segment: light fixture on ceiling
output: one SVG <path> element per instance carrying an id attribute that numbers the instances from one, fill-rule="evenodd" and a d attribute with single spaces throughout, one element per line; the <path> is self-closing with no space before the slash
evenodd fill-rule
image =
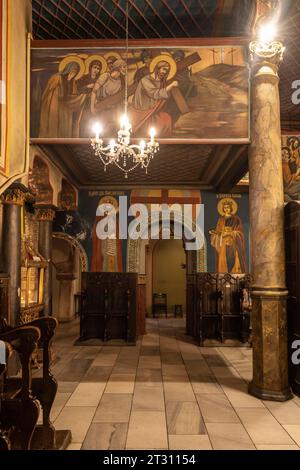
<path id="1" fill-rule="evenodd" d="M 139 144 L 130 144 L 132 128 L 128 118 L 128 73 L 127 69 L 128 53 L 128 0 L 126 2 L 126 63 L 125 86 L 124 113 L 120 121 L 121 126 L 117 134 L 117 143 L 113 138 L 106 147 L 100 136 L 102 132 L 102 125 L 97 121 L 92 128 L 96 136 L 91 140 L 91 144 L 96 156 L 98 156 L 104 166 L 104 172 L 108 165 L 114 165 L 124 172 L 126 179 L 128 174 L 138 167 L 144 168 L 147 171 L 150 162 L 159 149 L 159 144 L 155 140 L 155 129 L 152 127 L 149 132 L 150 137 L 149 141 L 141 140 Z"/>
<path id="2" fill-rule="evenodd" d="M 259 36 L 259 40 L 263 43 L 269 43 L 273 41 L 276 36 L 277 32 L 277 26 L 274 20 L 266 23 L 261 26 L 258 33 Z"/>

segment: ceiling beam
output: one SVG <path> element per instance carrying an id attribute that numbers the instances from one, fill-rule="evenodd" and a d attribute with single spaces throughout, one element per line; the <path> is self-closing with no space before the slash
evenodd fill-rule
<path id="1" fill-rule="evenodd" d="M 221 167 L 219 174 L 214 183 L 215 187 L 218 192 L 227 192 L 231 190 L 240 180 L 248 171 L 248 146 L 235 146 L 232 150 L 226 164 L 223 169 Z"/>

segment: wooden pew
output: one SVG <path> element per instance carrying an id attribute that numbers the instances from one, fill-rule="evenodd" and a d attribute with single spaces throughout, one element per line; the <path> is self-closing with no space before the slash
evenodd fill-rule
<path id="1" fill-rule="evenodd" d="M 11 379 L 4 374 L 3 387 L 3 391 L 1 401 L 1 430 L 4 437 L 2 444 L 5 448 L 5 438 L 8 443 L 7 447 L 9 448 L 9 441 L 13 450 L 18 449 L 26 450 L 30 449 L 31 442 L 40 411 L 40 405 L 36 398 L 32 395 L 31 386 L 31 360 L 33 352 L 37 350 L 37 344 L 40 337 L 40 332 L 38 328 L 27 326 L 23 326 L 18 328 L 13 328 L 8 331 L 0 332 L 0 339 L 6 343 L 10 344 L 11 348 L 16 351 L 19 355 L 21 363 L 22 373 L 21 377 L 17 379 L 13 378 Z"/>
<path id="2" fill-rule="evenodd" d="M 37 450 L 48 449 L 65 449 L 71 441 L 71 432 L 67 430 L 56 431 L 50 420 L 51 409 L 57 392 L 57 382 L 53 376 L 50 369 L 51 355 L 51 342 L 57 326 L 57 322 L 55 318 L 51 317 L 42 317 L 26 324 L 26 327 L 38 329 L 40 336 L 38 342 L 38 347 L 43 351 L 42 375 L 33 375 L 31 385 L 33 396 L 37 398 L 42 408 L 42 424 L 36 426 L 33 435 L 31 445 L 31 449 Z M 5 326 L 6 332 L 10 331 L 11 327 Z M 19 379 L 14 379 L 16 387 Z"/>

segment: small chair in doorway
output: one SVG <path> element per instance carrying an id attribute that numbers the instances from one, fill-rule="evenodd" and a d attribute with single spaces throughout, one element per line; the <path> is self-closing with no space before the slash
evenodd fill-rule
<path id="1" fill-rule="evenodd" d="M 176 318 L 177 316 L 182 317 L 183 317 L 183 306 L 180 304 L 175 304 L 174 307 L 174 317 Z"/>
<path id="2" fill-rule="evenodd" d="M 167 294 L 163 293 L 154 293 L 153 296 L 152 309 L 152 313 L 154 319 L 157 312 L 164 312 L 165 314 L 166 319 L 167 317 Z"/>

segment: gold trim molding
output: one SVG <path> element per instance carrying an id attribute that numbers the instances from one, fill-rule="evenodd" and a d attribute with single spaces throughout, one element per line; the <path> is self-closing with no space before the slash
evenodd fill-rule
<path id="1" fill-rule="evenodd" d="M 50 208 L 39 208 L 35 207 L 37 219 L 39 221 L 48 221 L 53 222 L 53 221 L 55 217 L 55 210 L 54 210 Z"/>
<path id="2" fill-rule="evenodd" d="M 285 48 L 282 42 L 278 41 L 273 41 L 269 43 L 266 43 L 258 41 L 253 41 L 249 43 L 250 55 L 252 61 L 263 61 L 271 63 L 277 65 L 283 60 L 283 56 Z"/>
<path id="3" fill-rule="evenodd" d="M 2 194 L 1 195 L 1 200 L 2 204 L 7 204 L 23 206 L 24 201 L 26 197 L 26 192 L 25 192 L 20 188 L 9 188 Z"/>

